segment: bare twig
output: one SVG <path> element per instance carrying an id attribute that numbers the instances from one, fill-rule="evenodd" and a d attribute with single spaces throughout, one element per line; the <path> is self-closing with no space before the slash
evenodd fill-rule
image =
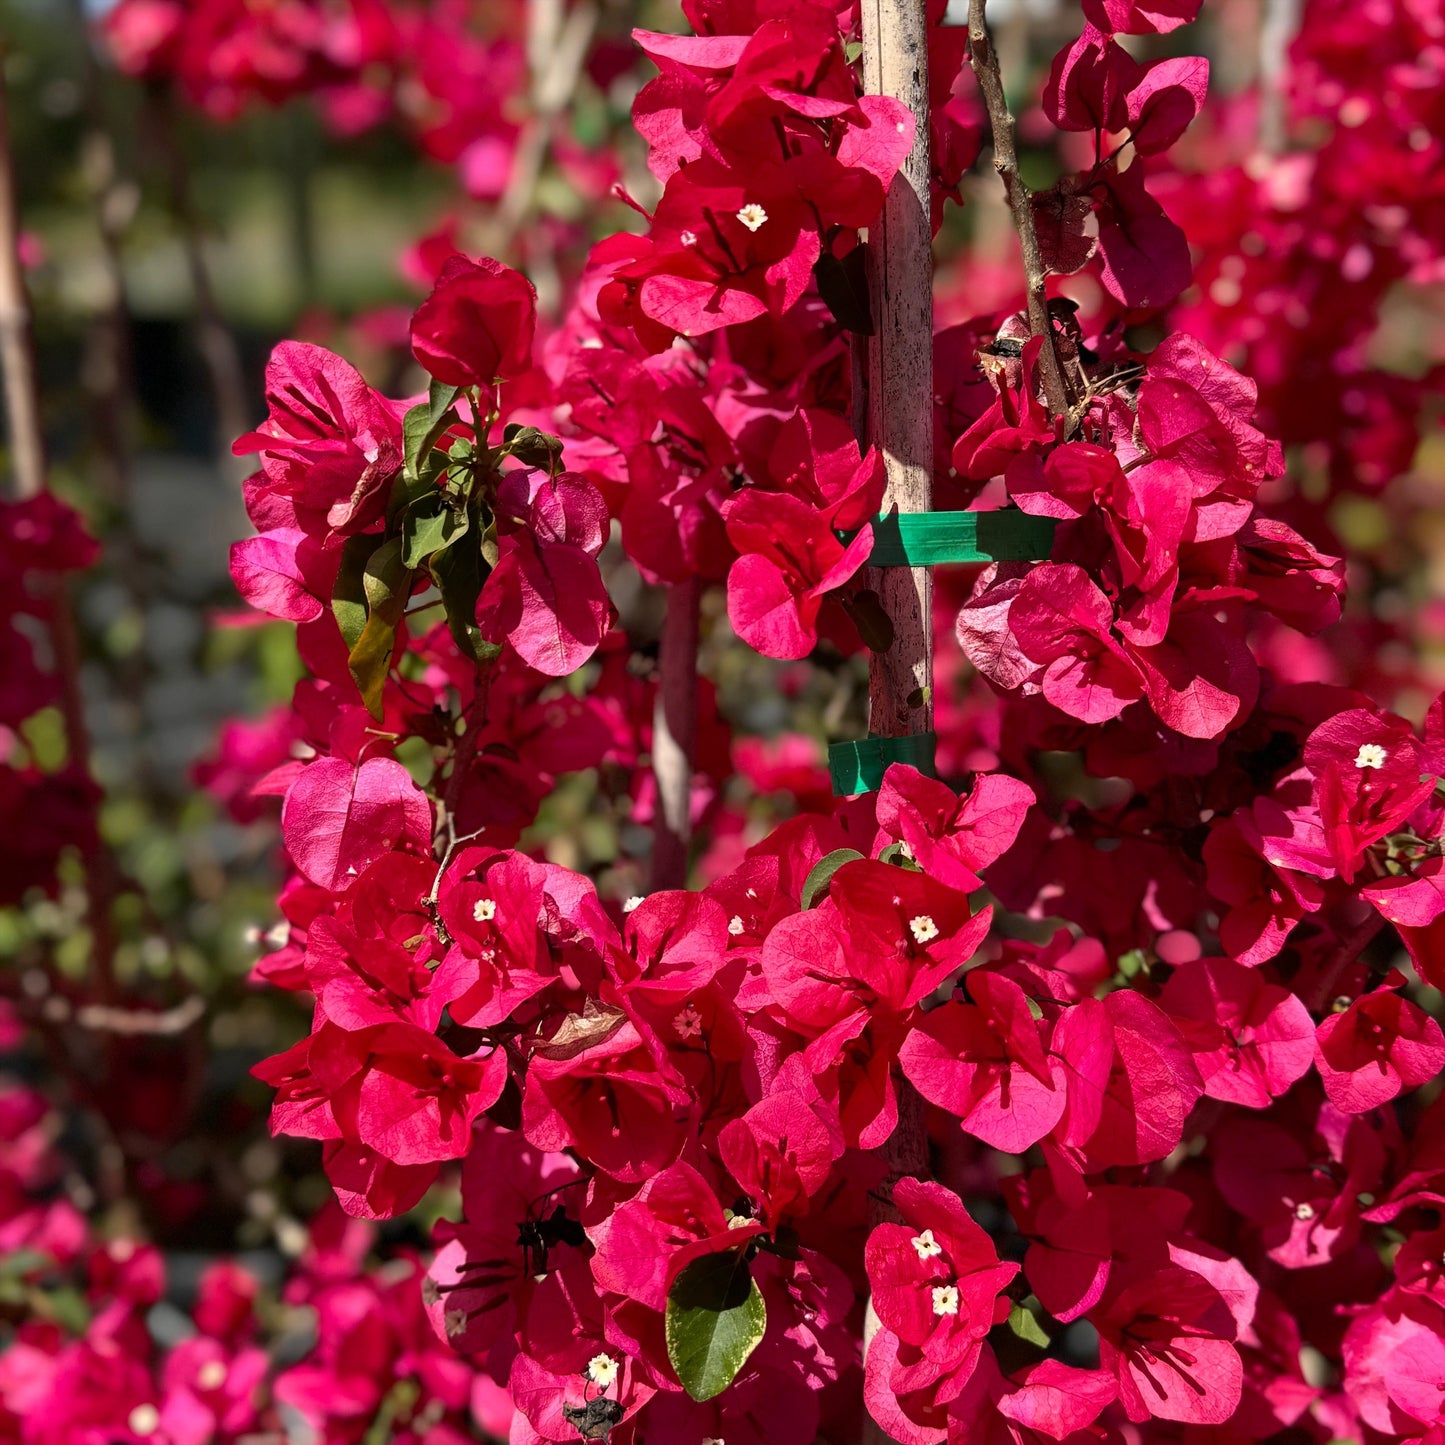
<path id="1" fill-rule="evenodd" d="M 1022 252 L 1026 281 L 1027 311 L 1031 335 L 1045 338 L 1040 357 L 1040 371 L 1046 400 L 1052 416 L 1065 415 L 1069 409 L 1068 393 L 1055 349 L 1046 293 L 1046 276 L 1036 232 L 1031 194 L 1020 175 L 1015 142 L 1014 121 L 1007 104 L 997 55 L 991 43 L 985 17 L 986 0 L 969 0 L 969 57 L 987 108 L 992 134 L 994 166 L 1004 184 Z"/>
<path id="2" fill-rule="evenodd" d="M 533 76 L 530 115 L 519 137 L 506 189 L 500 198 L 488 238 L 489 248 L 499 253 L 508 249 L 533 206 L 537 185 L 553 141 L 557 119 L 575 92 L 599 16 L 594 0 L 580 0 L 564 18 L 559 0 L 529 0 L 528 54 Z"/>
<path id="3" fill-rule="evenodd" d="M 691 830 L 691 798 L 697 730 L 697 673 L 701 580 L 692 578 L 668 587 L 660 653 L 660 680 L 655 704 L 651 755 L 656 788 L 653 852 L 651 874 L 653 889 L 679 888 L 685 886 Z"/>

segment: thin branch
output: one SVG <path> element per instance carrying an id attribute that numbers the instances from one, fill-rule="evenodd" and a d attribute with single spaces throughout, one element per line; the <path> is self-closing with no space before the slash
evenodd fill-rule
<path id="1" fill-rule="evenodd" d="M 499 253 L 508 249 L 533 206 L 537 185 L 552 144 L 558 117 L 572 97 L 582 73 L 598 19 L 598 10 L 592 0 L 580 0 L 563 21 L 557 0 L 530 0 L 528 50 L 533 73 L 530 116 L 519 138 L 506 188 L 499 201 L 489 236 L 489 249 Z"/>
<path id="2" fill-rule="evenodd" d="M 969 0 L 969 57 L 986 106 L 992 132 L 994 167 L 1003 181 L 1023 257 L 1026 283 L 1027 311 L 1031 335 L 1045 338 L 1040 357 L 1040 371 L 1049 412 L 1055 416 L 1067 414 L 1069 405 L 1067 390 L 1055 349 L 1046 293 L 1046 276 L 1036 232 L 1031 193 L 1020 176 L 1015 140 L 1014 119 L 1009 111 L 1001 77 L 998 56 L 992 44 L 985 19 L 986 0 Z"/>
<path id="3" fill-rule="evenodd" d="M 685 887 L 691 834 L 691 800 L 697 730 L 699 609 L 702 582 L 692 578 L 668 587 L 660 652 L 660 679 L 655 703 L 651 755 L 656 788 L 651 876 L 653 890 Z"/>
<path id="4" fill-rule="evenodd" d="M 0 364 L 3 368 L 8 435 L 16 495 L 24 500 L 46 491 L 46 462 L 32 318 L 20 256 L 20 224 L 3 75 L 0 70 L 0 193 Z M 4 58 L 4 48 L 0 46 L 0 63 Z"/>

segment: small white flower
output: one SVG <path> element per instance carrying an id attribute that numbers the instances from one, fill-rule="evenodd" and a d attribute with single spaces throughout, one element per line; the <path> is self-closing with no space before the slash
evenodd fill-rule
<path id="1" fill-rule="evenodd" d="M 759 203 L 746 203 L 737 213 L 737 219 L 751 232 L 755 233 L 768 221 L 768 216 L 765 210 Z"/>
<path id="2" fill-rule="evenodd" d="M 589 1360 L 586 1371 L 587 1377 L 604 1391 L 610 1388 L 616 1380 L 619 1370 L 618 1362 L 607 1354 L 600 1353 Z"/>
<path id="3" fill-rule="evenodd" d="M 923 945 L 939 936 L 940 931 L 933 918 L 928 915 L 920 915 L 911 919 L 909 923 L 910 930 L 916 943 Z"/>
<path id="4" fill-rule="evenodd" d="M 1357 769 L 1381 769 L 1385 764 L 1387 757 L 1387 751 L 1379 744 L 1368 743 L 1360 745 L 1354 764 Z"/>
<path id="5" fill-rule="evenodd" d="M 674 1018 L 674 1027 L 679 1036 L 685 1039 L 702 1036 L 701 1015 L 692 1004 L 688 1003 Z"/>
<path id="6" fill-rule="evenodd" d="M 160 1422 L 160 1414 L 156 1406 L 150 1403 L 144 1403 L 134 1407 L 129 1413 L 127 1420 L 128 1428 L 135 1434 L 141 1436 L 149 1436 L 158 1429 Z"/>
<path id="7" fill-rule="evenodd" d="M 624 914 L 629 914 L 637 909 L 644 901 L 644 896 L 640 895 L 633 895 L 626 900 L 621 907 Z"/>
<path id="8" fill-rule="evenodd" d="M 1295 1207 L 1294 1213 L 1296 1218 L 1304 1223 L 1315 1218 L 1315 1211 L 1312 1205 L 1307 1202 L 1302 1202 Z"/>
<path id="9" fill-rule="evenodd" d="M 690 230 L 685 230 L 680 233 L 679 239 L 682 246 L 687 247 L 692 247 L 696 245 L 698 241 L 696 233 Z"/>
<path id="10" fill-rule="evenodd" d="M 478 922 L 487 922 L 493 920 L 496 914 L 496 901 L 490 898 L 480 898 L 474 906 L 473 913 L 474 920 Z"/>
<path id="11" fill-rule="evenodd" d="M 728 931 L 730 935 L 735 937 L 741 935 L 745 930 L 745 925 L 740 915 L 735 915 L 729 920 L 728 927 Z"/>
<path id="12" fill-rule="evenodd" d="M 931 1291 L 933 1312 L 940 1317 L 959 1314 L 959 1291 L 955 1285 L 934 1286 Z"/>
<path id="13" fill-rule="evenodd" d="M 226 1366 L 219 1360 L 210 1360 L 200 1367 L 197 1373 L 196 1379 L 201 1388 L 209 1390 L 218 1388 L 223 1384 L 226 1378 Z"/>
<path id="14" fill-rule="evenodd" d="M 921 1260 L 925 1260 L 939 1256 L 942 1252 L 942 1247 L 936 1240 L 931 1229 L 925 1229 L 921 1234 L 912 1238 L 911 1243 Z"/>

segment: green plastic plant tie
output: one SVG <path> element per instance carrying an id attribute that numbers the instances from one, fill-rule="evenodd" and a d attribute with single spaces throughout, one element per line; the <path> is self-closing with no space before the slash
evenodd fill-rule
<path id="1" fill-rule="evenodd" d="M 983 563 L 1001 561 L 1041 561 L 1049 559 L 1056 524 L 1054 519 L 1034 516 L 1015 509 L 989 512 L 955 511 L 881 515 L 873 520 L 874 545 L 867 564 L 876 567 L 921 567 L 952 563 Z M 855 534 L 838 534 L 846 542 Z"/>
<path id="2" fill-rule="evenodd" d="M 829 747 L 829 765 L 834 796 L 849 796 L 878 790 L 888 765 L 895 762 L 908 764 L 928 776 L 936 776 L 935 761 L 936 733 L 930 731 L 901 737 L 868 737 L 857 741 L 837 743 Z"/>

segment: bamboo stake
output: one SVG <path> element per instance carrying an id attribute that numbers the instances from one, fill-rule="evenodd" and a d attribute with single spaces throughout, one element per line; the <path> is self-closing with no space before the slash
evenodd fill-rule
<path id="1" fill-rule="evenodd" d="M 692 578 L 668 587 L 659 662 L 660 678 L 655 705 L 651 754 L 656 787 L 653 851 L 651 873 L 653 890 L 679 888 L 686 884 L 691 827 L 691 792 L 696 748 L 700 579 Z"/>
<path id="2" fill-rule="evenodd" d="M 891 184 L 881 216 L 868 233 L 868 266 L 873 333 L 854 371 L 855 383 L 866 376 L 866 404 L 855 396 L 855 418 L 867 417 L 864 441 L 880 448 L 885 468 L 884 511 L 919 512 L 931 511 L 933 462 L 932 285 L 927 28 L 925 0 L 864 0 L 861 11 L 865 92 L 900 99 L 916 117 L 913 145 L 904 166 Z M 927 568 L 870 569 L 868 577 L 894 627 L 893 646 L 870 657 L 870 733 L 882 736 L 902 736 L 931 731 L 933 715 L 932 574 Z M 923 1102 L 907 1080 L 895 1074 L 899 1121 L 885 1148 L 887 1175 L 869 1204 L 871 1225 L 898 1219 L 891 1193 L 900 1177 L 928 1177 L 929 1161 Z M 864 1441 L 879 1445 L 890 1437 L 865 1413 Z M 865 1354 L 872 1330 L 865 1324 Z M 868 1322 L 877 1328 L 870 1302 Z"/>

